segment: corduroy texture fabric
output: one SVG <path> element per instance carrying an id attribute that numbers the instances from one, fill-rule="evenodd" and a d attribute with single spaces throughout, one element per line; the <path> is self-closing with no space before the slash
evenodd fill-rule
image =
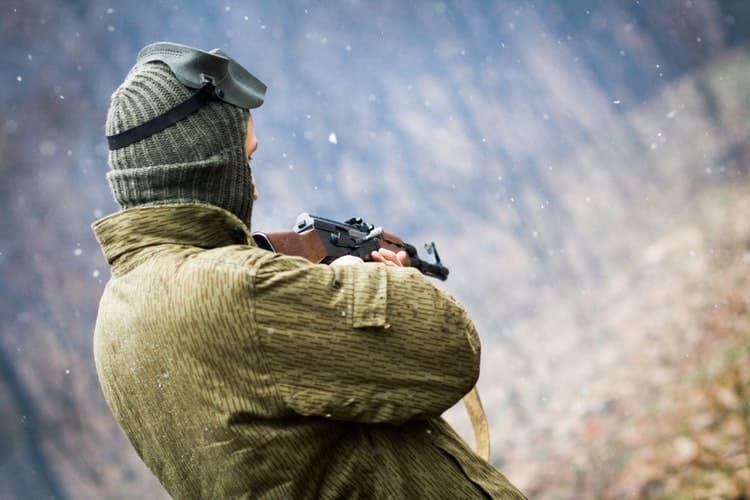
<path id="1" fill-rule="evenodd" d="M 252 185 L 244 144 L 247 126 L 248 111 L 215 99 L 184 119 L 162 131 L 126 147 L 109 152 L 110 171 L 107 176 L 114 198 L 122 209 L 143 205 L 173 203 L 209 203 L 232 212 L 249 225 L 252 211 Z M 195 91 L 184 86 L 179 82 L 165 63 L 153 62 L 134 67 L 112 96 L 106 123 L 106 135 L 113 135 L 142 124 L 187 100 Z"/>
<path id="2" fill-rule="evenodd" d="M 239 220 L 224 210 L 206 205 L 178 205 L 127 209 L 98 221 L 93 228 L 113 271 L 99 307 L 94 342 L 96 368 L 107 402 L 138 453 L 174 498 L 333 499 L 524 499 L 500 472 L 472 452 L 440 416 L 475 384 L 479 371 L 480 348 L 477 333 L 465 310 L 452 297 L 438 289 L 413 268 L 393 268 L 374 263 L 345 266 L 314 265 L 301 258 L 273 254 L 250 244 L 234 244 L 249 233 Z"/>

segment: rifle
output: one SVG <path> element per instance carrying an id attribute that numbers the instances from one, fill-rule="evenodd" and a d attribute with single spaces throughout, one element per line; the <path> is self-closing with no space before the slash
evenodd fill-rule
<path id="1" fill-rule="evenodd" d="M 366 260 L 371 260 L 370 253 L 381 248 L 386 248 L 395 252 L 405 251 L 408 257 L 406 265 L 414 267 L 427 276 L 445 281 L 449 273 L 448 268 L 442 265 L 434 242 L 424 245 L 427 253 L 434 256 L 434 262 L 429 262 L 420 258 L 416 248 L 380 227 L 365 223 L 361 218 L 351 218 L 344 222 L 339 222 L 304 213 L 297 217 L 293 231 L 275 232 L 253 232 L 253 238 L 260 248 L 283 254 L 304 257 L 314 263 L 323 263 L 327 264 L 344 255 L 354 255 Z"/>

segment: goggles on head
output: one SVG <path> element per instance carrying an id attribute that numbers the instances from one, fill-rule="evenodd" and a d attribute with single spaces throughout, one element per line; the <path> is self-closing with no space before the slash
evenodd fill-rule
<path id="1" fill-rule="evenodd" d="M 186 87 L 198 90 L 190 98 L 173 108 L 143 124 L 114 135 L 107 137 L 110 150 L 120 149 L 166 129 L 195 112 L 212 100 L 220 100 L 242 108 L 250 109 L 259 107 L 263 102 L 267 87 L 232 58 L 219 49 L 215 49 L 209 52 L 176 43 L 160 42 L 145 46 L 137 55 L 136 66 L 156 61 L 160 61 L 168 65 L 175 76 Z"/>

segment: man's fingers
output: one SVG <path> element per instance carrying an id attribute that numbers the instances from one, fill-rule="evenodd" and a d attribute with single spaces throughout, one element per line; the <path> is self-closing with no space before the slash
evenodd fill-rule
<path id="1" fill-rule="evenodd" d="M 374 251 L 370 254 L 373 261 L 382 263 L 389 266 L 393 266 L 402 267 L 404 262 L 402 257 L 399 256 L 400 252 L 397 254 L 390 250 L 385 248 L 381 248 L 377 251 Z"/>
<path id="2" fill-rule="evenodd" d="M 376 262 L 384 264 L 388 266 L 393 266 L 394 264 L 378 251 L 372 251 L 370 255 L 373 262 Z"/>
<path id="3" fill-rule="evenodd" d="M 396 255 L 399 262 L 402 267 L 407 265 L 409 260 L 408 254 L 405 251 L 401 250 L 403 251 L 399 251 Z"/>

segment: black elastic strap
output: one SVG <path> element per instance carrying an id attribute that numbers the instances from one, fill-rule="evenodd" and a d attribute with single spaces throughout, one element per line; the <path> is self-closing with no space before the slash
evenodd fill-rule
<path id="1" fill-rule="evenodd" d="M 146 138 L 159 132 L 167 128 L 197 111 L 214 97 L 214 87 L 211 83 L 207 83 L 188 99 L 175 107 L 160 115 L 138 126 L 112 136 L 107 136 L 108 143 L 110 151 L 122 148 Z"/>

